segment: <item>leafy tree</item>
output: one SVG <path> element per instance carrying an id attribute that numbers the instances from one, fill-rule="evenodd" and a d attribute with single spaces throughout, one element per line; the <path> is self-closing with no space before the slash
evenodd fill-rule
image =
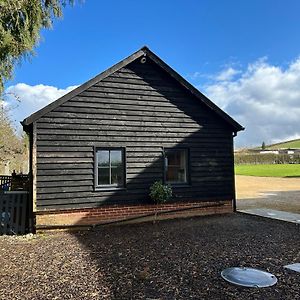
<path id="1" fill-rule="evenodd" d="M 74 0 L 0 0 L 0 173 L 4 164 L 9 162 L 12 168 L 22 170 L 21 164 L 25 159 L 27 149 L 26 136 L 20 137 L 18 136 L 5 108 L 4 96 L 4 82 L 12 78 L 14 66 L 22 61 L 22 59 L 31 57 L 34 53 L 34 49 L 37 45 L 40 39 L 40 35 L 41 29 L 47 28 L 51 28 L 54 19 L 62 16 L 62 9 L 65 5 L 74 3 Z"/>
<path id="2" fill-rule="evenodd" d="M 24 145 L 22 141 L 22 138 L 18 137 L 13 126 L 12 125 L 7 113 L 4 109 L 0 107 L 1 108 L 0 115 L 0 165 L 6 161 L 10 161 L 18 155 L 23 153 L 24 149 Z"/>
<path id="3" fill-rule="evenodd" d="M 265 142 L 263 140 L 262 145 L 261 147 L 263 151 L 264 149 L 265 151 L 266 147 Z"/>
<path id="4" fill-rule="evenodd" d="M 0 96 L 3 92 L 4 86 L 4 81 L 10 79 L 13 73 L 13 68 L 15 64 L 20 63 L 22 59 L 32 56 L 34 53 L 34 48 L 39 42 L 41 29 L 46 28 L 50 28 L 54 19 L 62 16 L 62 8 L 68 3 L 72 4 L 74 0 L 1 0 L 0 3 Z"/>

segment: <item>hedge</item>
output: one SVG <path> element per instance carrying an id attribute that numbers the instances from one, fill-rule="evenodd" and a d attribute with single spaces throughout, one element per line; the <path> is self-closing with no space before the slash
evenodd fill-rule
<path id="1" fill-rule="evenodd" d="M 277 154 L 269 153 L 265 154 L 255 153 L 235 153 L 235 164 L 239 165 L 240 164 L 300 164 L 300 154 Z"/>

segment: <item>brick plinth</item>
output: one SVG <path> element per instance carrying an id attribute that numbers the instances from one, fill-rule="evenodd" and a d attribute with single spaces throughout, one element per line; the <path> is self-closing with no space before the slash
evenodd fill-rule
<path id="1" fill-rule="evenodd" d="M 129 205 L 117 205 L 105 206 L 97 208 L 67 210 L 40 212 L 36 212 L 36 223 L 37 229 L 56 226 L 61 227 L 72 225 L 93 225 L 126 220 L 132 222 L 139 222 L 153 219 L 153 215 L 157 210 L 158 214 L 158 219 L 163 219 L 181 217 L 227 213 L 232 212 L 232 201 L 209 202 L 198 202 L 176 203 L 172 203 L 157 205 L 148 204 L 127 206 Z"/>

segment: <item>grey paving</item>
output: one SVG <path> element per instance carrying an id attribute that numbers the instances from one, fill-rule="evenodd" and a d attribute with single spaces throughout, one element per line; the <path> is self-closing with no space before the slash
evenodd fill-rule
<path id="1" fill-rule="evenodd" d="M 263 208 L 252 208 L 254 209 L 249 209 L 237 210 L 244 213 L 270 218 L 289 222 L 300 224 L 300 214 L 287 212 L 285 211 L 280 211 L 271 209 Z"/>
<path id="2" fill-rule="evenodd" d="M 284 266 L 286 268 L 300 273 L 300 263 L 296 263 L 292 264 Z"/>
<path id="3" fill-rule="evenodd" d="M 274 210 L 283 211 L 300 214 L 300 190 L 296 191 L 292 191 L 270 192 L 261 192 L 259 198 L 253 198 L 237 199 L 237 210 L 245 210 L 259 208 L 273 209 Z"/>

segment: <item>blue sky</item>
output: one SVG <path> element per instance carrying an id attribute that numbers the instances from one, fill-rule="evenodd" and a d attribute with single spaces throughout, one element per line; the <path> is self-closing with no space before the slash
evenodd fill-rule
<path id="1" fill-rule="evenodd" d="M 22 111 L 28 113 L 63 93 L 70 86 L 79 85 L 135 51 L 144 45 L 148 46 L 172 67 L 240 122 L 247 127 L 247 131 L 237 138 L 237 145 L 242 146 L 258 144 L 264 139 L 268 143 L 279 140 L 300 137 L 300 129 L 296 122 L 285 124 L 289 129 L 279 133 L 276 127 L 264 128 L 264 132 L 257 133 L 258 127 L 254 130 L 251 124 L 252 118 L 244 112 L 241 103 L 251 97 L 253 117 L 257 116 L 257 102 L 264 111 L 260 125 L 265 126 L 268 110 L 277 105 L 278 111 L 283 108 L 277 93 L 285 88 L 279 83 L 296 75 L 296 82 L 288 81 L 286 93 L 292 88 L 297 95 L 291 99 L 288 108 L 299 110 L 300 97 L 297 106 L 298 89 L 298 60 L 300 53 L 300 1 L 234 0 L 194 0 L 188 1 L 170 0 L 160 1 L 156 0 L 146 1 L 105 1 L 87 0 L 83 3 L 64 9 L 64 18 L 55 22 L 52 30 L 44 30 L 42 34 L 43 38 L 36 50 L 36 56 L 16 67 L 14 79 L 6 83 L 6 87 L 22 96 L 22 89 L 17 89 L 18 84 L 24 84 L 30 88 L 34 95 L 34 87 L 40 85 L 52 87 L 52 91 L 57 90 L 48 100 L 27 103 L 25 98 L 24 103 L 28 107 L 16 113 L 16 118 L 23 118 Z M 262 73 L 267 84 L 277 74 L 273 86 L 276 90 L 276 95 L 268 94 L 266 99 L 264 93 L 256 95 L 259 91 L 253 83 L 254 78 L 261 84 L 262 80 L 258 77 Z M 271 101 L 272 107 L 266 107 Z"/>

